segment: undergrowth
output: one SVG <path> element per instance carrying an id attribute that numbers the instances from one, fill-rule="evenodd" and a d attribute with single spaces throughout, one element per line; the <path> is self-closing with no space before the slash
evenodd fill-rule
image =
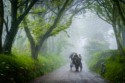
<path id="1" fill-rule="evenodd" d="M 64 62 L 61 56 L 54 55 L 42 56 L 39 57 L 38 60 L 34 60 L 29 56 L 25 55 L 25 53 L 23 54 L 19 54 L 15 53 L 14 55 L 7 55 L 1 54 L 0 57 L 0 83 L 26 83 L 31 80 L 37 77 L 45 74 L 50 72 L 63 65 L 64 63 Z"/>
<path id="2" fill-rule="evenodd" d="M 92 57 L 91 60 L 90 59 L 88 63 L 87 63 L 90 69 L 90 70 L 94 71 L 99 74 L 101 74 L 105 79 L 109 80 L 110 83 L 125 83 L 125 56 L 121 56 L 117 50 L 110 50 L 108 51 L 96 53 L 95 54 L 90 57 Z M 105 66 L 105 73 L 104 71 L 102 75 L 101 71 L 102 73 L 102 64 L 106 65 Z"/>

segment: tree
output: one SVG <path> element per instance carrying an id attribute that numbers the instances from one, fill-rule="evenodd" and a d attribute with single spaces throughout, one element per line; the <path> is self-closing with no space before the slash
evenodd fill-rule
<path id="1" fill-rule="evenodd" d="M 4 17 L 4 13 L 3 0 L 0 0 L 0 53 L 2 53 L 2 35 L 3 27 Z"/>
<path id="2" fill-rule="evenodd" d="M 76 4 L 77 1 L 74 0 L 74 1 L 70 0 L 60 1 L 51 0 L 54 1 L 50 3 L 50 0 L 48 3 L 46 0 L 42 6 L 42 10 L 39 12 L 38 13 L 39 9 L 37 4 L 37 6 L 38 12 L 36 9 L 35 11 L 37 11 L 38 17 L 34 16 L 31 16 L 35 18 L 36 18 L 33 23 L 33 34 L 31 34 L 28 24 L 29 22 L 29 20 L 27 24 L 27 20 L 24 20 L 24 28 L 30 43 L 31 47 L 31 54 L 34 59 L 36 59 L 38 56 L 39 51 L 42 46 L 43 46 L 43 42 L 49 37 L 59 33 L 59 32 L 64 30 L 68 28 L 69 28 L 69 27 L 72 22 L 73 17 L 77 14 L 83 9 L 87 7 L 86 5 L 81 7 L 79 7 L 78 3 Z M 33 35 L 37 38 L 32 38 L 34 37 L 31 35 Z M 80 4 L 82 4 L 81 1 Z M 37 29 L 35 28 L 36 26 L 37 28 Z M 33 13 L 36 14 L 35 12 Z M 75 1 L 75 3 L 73 2 Z M 34 24 L 35 23 L 37 24 Z"/>
<path id="3" fill-rule="evenodd" d="M 27 25 L 27 24 L 26 20 L 23 21 L 24 25 L 24 27 L 25 31 L 30 43 L 31 47 L 31 53 L 33 58 L 36 59 L 37 59 L 39 51 L 43 44 L 43 43 L 49 36 L 54 35 L 54 33 L 53 31 L 54 31 L 55 28 L 58 27 L 58 23 L 60 22 L 60 18 L 61 19 L 66 8 L 70 1 L 71 0 L 65 0 L 65 2 L 62 7 L 58 10 L 57 16 L 55 17 L 54 21 L 51 26 L 50 25 L 48 29 L 43 31 L 44 32 L 46 33 L 44 33 L 37 38 L 39 38 L 36 44 L 31 34 Z M 57 32 L 61 31 L 59 30 L 59 28 Z M 44 29 L 46 28 L 48 27 L 44 27 Z M 51 35 L 52 31 L 53 33 L 53 35 L 52 33 Z"/>
<path id="4" fill-rule="evenodd" d="M 19 28 L 19 24 L 21 23 L 24 18 L 28 13 L 30 10 L 38 0 L 25 0 L 21 1 L 15 0 L 10 0 L 11 6 L 11 25 L 8 30 L 8 32 L 5 39 L 3 47 L 3 51 L 8 53 L 12 53 L 11 52 L 12 45 L 14 41 L 14 39 L 17 33 Z M 20 9 L 20 8 L 24 11 L 20 14 L 21 13 L 18 13 Z"/>
<path id="5" fill-rule="evenodd" d="M 96 11 L 98 16 L 103 20 L 112 25 L 115 35 L 117 43 L 118 49 L 122 56 L 123 55 L 125 54 L 123 48 L 121 40 L 123 40 L 121 34 L 121 30 L 122 32 L 123 28 L 119 26 L 124 25 L 122 23 L 123 21 L 120 14 L 119 13 L 119 9 L 116 5 L 116 3 L 112 0 L 96 0 L 97 4 L 96 2 L 93 7 L 94 9 L 94 11 Z"/>
<path id="6" fill-rule="evenodd" d="M 125 25 L 125 10 L 124 12 L 125 6 L 125 2 L 124 4 L 125 1 L 123 0 L 118 1 L 120 0 L 113 0 L 116 5 L 118 9 L 118 10 L 121 20 L 119 20 L 119 28 L 122 28 L 121 32 L 122 34 L 121 33 L 122 39 L 122 43 L 124 48 L 125 46 L 125 27 L 124 29 Z M 121 23 L 120 24 L 120 22 L 121 22 Z"/>

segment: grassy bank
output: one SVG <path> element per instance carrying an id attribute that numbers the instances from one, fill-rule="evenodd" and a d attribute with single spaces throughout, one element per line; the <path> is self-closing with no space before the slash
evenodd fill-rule
<path id="1" fill-rule="evenodd" d="M 112 83 L 125 83 L 125 56 L 121 56 L 118 52 L 119 51 L 113 50 L 111 50 L 109 51 L 97 53 L 93 55 L 92 54 L 91 61 L 90 59 L 88 63 L 87 63 L 90 69 L 93 71 L 97 72 L 98 74 L 102 74 L 101 75 Z"/>
<path id="2" fill-rule="evenodd" d="M 15 54 L 13 55 L 0 55 L 0 83 L 26 83 L 30 80 L 35 78 L 41 75 L 43 75 L 54 70 L 59 67 L 63 65 L 64 63 L 64 61 L 62 57 L 60 56 L 54 55 L 40 56 L 37 61 L 34 61 L 31 57 L 24 54 L 23 55 L 21 54 Z"/>

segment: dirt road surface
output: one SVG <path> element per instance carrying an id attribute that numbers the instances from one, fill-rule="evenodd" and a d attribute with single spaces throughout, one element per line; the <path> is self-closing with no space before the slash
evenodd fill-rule
<path id="1" fill-rule="evenodd" d="M 31 81 L 30 83 L 107 83 L 107 81 L 102 78 L 98 75 L 90 71 L 89 70 L 85 64 L 83 64 L 83 69 L 80 73 L 80 70 L 79 72 L 75 72 L 75 67 L 74 70 L 73 68 L 71 72 L 69 65 L 70 64 L 66 65 L 54 71 L 53 72 L 38 78 L 36 78 L 36 79 Z"/>

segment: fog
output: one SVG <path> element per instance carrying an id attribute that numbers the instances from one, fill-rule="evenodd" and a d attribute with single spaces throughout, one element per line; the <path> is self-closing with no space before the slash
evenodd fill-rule
<path id="1" fill-rule="evenodd" d="M 90 57 L 87 55 L 91 55 L 88 49 L 94 49 L 93 48 L 89 42 L 93 40 L 98 42 L 99 44 L 101 42 L 105 43 L 103 47 L 106 48 L 101 50 L 102 51 L 103 51 L 111 49 L 117 49 L 116 41 L 115 38 L 112 26 L 98 17 L 98 16 L 90 11 L 86 11 L 86 13 L 84 14 L 80 14 L 74 17 L 71 25 L 70 28 L 66 29 L 66 30 L 59 33 L 54 36 L 48 38 L 47 41 L 44 42 L 44 47 L 43 45 L 40 53 L 48 53 L 53 54 L 55 53 L 65 57 L 67 59 L 69 59 L 69 57 L 72 52 L 76 52 L 77 54 L 81 54 L 81 55 L 84 61 L 87 57 Z M 25 40 L 26 40 L 24 44 L 23 40 L 22 43 L 20 42 L 18 35 L 17 37 L 19 41 L 16 41 L 14 46 L 18 45 L 19 42 L 21 43 L 21 46 L 19 47 L 25 46 L 25 49 L 29 48 L 29 46 L 27 44 L 28 43 L 28 39 L 27 39 L 25 34 L 20 30 L 24 38 L 22 39 Z M 97 47 L 101 48 L 103 46 L 98 45 L 98 46 L 94 48 L 95 49 L 97 49 Z M 87 50 L 86 47 L 89 46 L 89 47 Z M 28 46 L 26 48 L 26 44 Z M 19 31 L 18 32 L 19 34 Z"/>
<path id="2" fill-rule="evenodd" d="M 97 15 L 89 11 L 88 11 L 83 15 L 79 15 L 75 16 L 71 25 L 70 28 L 67 29 L 67 34 L 63 32 L 59 33 L 61 34 L 56 35 L 55 39 L 56 37 L 57 39 L 60 35 L 63 38 L 65 38 L 69 45 L 68 45 L 61 49 L 61 50 L 60 54 L 64 56 L 68 56 L 65 58 L 69 57 L 69 55 L 73 52 L 75 52 L 82 55 L 82 56 L 84 60 L 87 54 L 86 48 L 84 48 L 88 43 L 89 45 L 88 41 L 90 38 L 94 38 L 95 35 L 95 39 L 100 40 L 98 39 L 102 39 L 99 37 L 103 37 L 102 40 L 104 39 L 108 44 L 109 48 L 108 46 L 107 50 L 110 49 L 115 49 L 117 48 L 116 41 L 114 35 L 112 26 L 99 18 Z M 99 35 L 101 34 L 102 36 Z M 59 41 L 58 39 L 57 42 Z"/>

